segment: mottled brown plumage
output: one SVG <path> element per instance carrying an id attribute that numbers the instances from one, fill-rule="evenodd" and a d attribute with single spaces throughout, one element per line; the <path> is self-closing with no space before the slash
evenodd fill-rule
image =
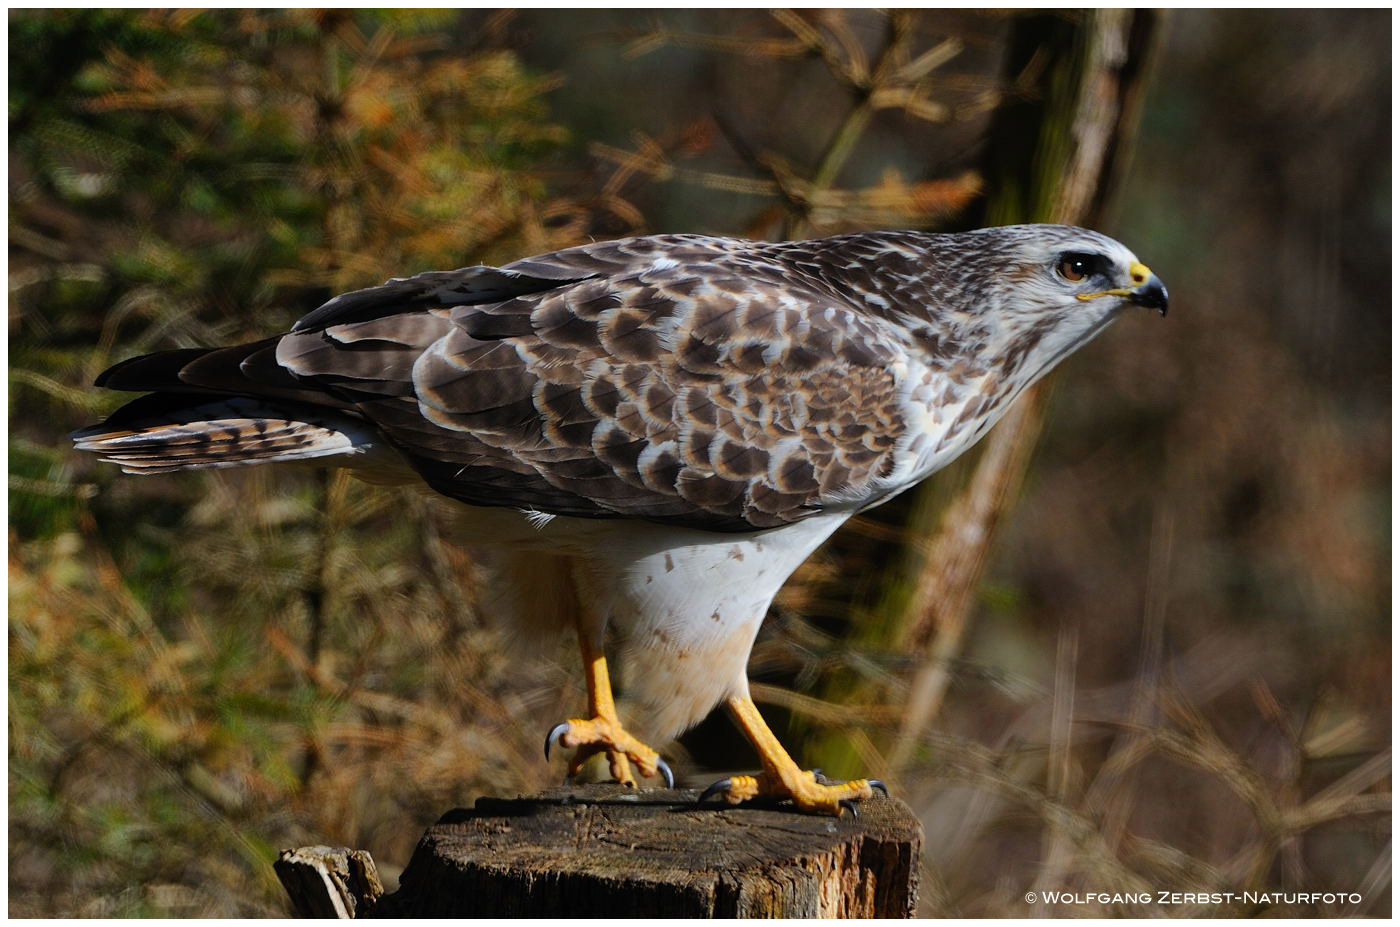
<path id="1" fill-rule="evenodd" d="M 714 530 L 750 530 L 786 524 L 819 508 L 826 497 L 890 471 L 900 419 L 896 381 L 889 369 L 900 347 L 843 301 L 832 279 L 805 269 L 795 255 L 749 243 L 682 235 L 585 246 L 511 265 L 537 288 L 488 305 L 454 305 L 456 281 L 502 272 L 472 269 L 431 279 L 439 306 L 412 314 L 396 312 L 407 302 L 432 299 L 406 290 L 411 281 L 350 295 L 309 317 L 318 328 L 302 323 L 278 345 L 278 360 L 297 377 L 355 397 L 357 406 L 441 493 L 475 504 L 511 504 L 551 514 L 656 518 Z M 809 314 L 820 306 L 822 325 L 810 325 Z M 504 474 L 512 488 L 502 496 Z"/>

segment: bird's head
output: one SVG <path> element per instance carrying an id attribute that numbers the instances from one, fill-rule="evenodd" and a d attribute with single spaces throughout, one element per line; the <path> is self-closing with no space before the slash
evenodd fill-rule
<path id="1" fill-rule="evenodd" d="M 1042 372 L 1092 337 L 1123 311 L 1137 305 L 1167 313 L 1168 295 L 1164 284 L 1126 246 L 1100 233 L 1076 227 L 1056 225 L 1023 225 L 989 228 L 950 237 L 957 239 L 960 292 L 973 297 L 965 302 L 965 318 L 971 317 L 1003 355 L 1034 373 Z"/>
<path id="2" fill-rule="evenodd" d="M 997 254 L 997 265 L 989 269 L 1002 278 L 1001 285 L 992 282 L 991 289 L 1000 291 L 1010 310 L 1036 311 L 1081 316 L 1087 308 L 1091 315 L 1110 314 L 1133 305 L 1156 309 L 1165 317 L 1169 298 L 1164 283 L 1123 244 L 1102 234 L 1082 228 L 1058 225 L 1023 225 L 985 229 L 968 235 L 988 235 L 989 252 Z"/>

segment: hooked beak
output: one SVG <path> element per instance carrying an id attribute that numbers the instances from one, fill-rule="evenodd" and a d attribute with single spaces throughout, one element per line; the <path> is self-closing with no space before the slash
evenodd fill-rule
<path id="1" fill-rule="evenodd" d="M 1157 309 L 1162 317 L 1166 316 L 1168 309 L 1168 291 L 1160 279 L 1141 263 L 1135 262 L 1130 269 L 1134 283 L 1140 284 L 1126 294 L 1133 304 L 1151 309 Z"/>
<path id="2" fill-rule="evenodd" d="M 1082 301 L 1087 301 L 1110 296 L 1125 298 L 1133 304 L 1158 310 L 1163 317 L 1167 315 L 1168 295 L 1166 287 L 1145 265 L 1135 261 L 1130 267 L 1131 280 L 1137 286 L 1111 289 L 1099 292 L 1076 294 L 1076 298 Z"/>
<path id="3" fill-rule="evenodd" d="M 1155 275 L 1150 277 L 1148 281 L 1130 292 L 1129 299 L 1133 304 L 1147 308 L 1159 310 L 1161 316 L 1165 317 L 1168 310 L 1168 290 Z"/>

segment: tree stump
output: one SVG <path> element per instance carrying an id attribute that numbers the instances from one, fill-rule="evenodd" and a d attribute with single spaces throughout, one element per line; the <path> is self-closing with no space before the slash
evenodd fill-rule
<path id="1" fill-rule="evenodd" d="M 837 819 L 804 814 L 783 806 L 729 806 L 718 802 L 697 808 L 694 790 L 630 789 L 612 784 L 560 788 L 533 797 L 478 799 L 473 809 L 451 811 L 425 833 L 401 878 L 399 891 L 378 899 L 357 917 L 912 917 L 915 908 L 922 834 L 918 821 L 904 803 L 878 795 L 860 804 L 860 816 Z"/>
<path id="2" fill-rule="evenodd" d="M 316 846 L 282 851 L 273 867 L 292 901 L 294 911 L 299 917 L 323 919 L 346 919 L 365 916 L 375 905 L 384 891 L 375 864 L 367 851 Z"/>

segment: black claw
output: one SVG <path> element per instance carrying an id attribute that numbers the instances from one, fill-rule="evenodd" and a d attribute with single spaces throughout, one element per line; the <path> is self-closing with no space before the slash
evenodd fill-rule
<path id="1" fill-rule="evenodd" d="M 664 760 L 658 757 L 656 763 L 658 772 L 663 778 L 668 789 L 674 788 L 674 776 L 669 766 Z"/>
<path id="2" fill-rule="evenodd" d="M 859 818 L 859 813 L 855 804 L 852 800 L 847 799 L 839 801 L 838 805 L 843 812 L 848 810 L 853 818 Z M 841 816 L 840 811 L 837 816 Z"/>
<path id="3" fill-rule="evenodd" d="M 883 793 L 887 798 L 889 795 L 889 791 L 886 785 L 883 781 L 876 779 L 868 779 L 867 783 L 872 789 L 877 789 Z"/>
<path id="4" fill-rule="evenodd" d="M 696 801 L 697 805 L 703 804 L 708 797 L 725 792 L 729 789 L 732 783 L 732 779 L 726 778 L 713 783 L 705 790 Z"/>
<path id="5" fill-rule="evenodd" d="M 544 745 L 544 753 L 547 762 L 550 757 L 551 747 L 569 728 L 569 723 L 566 721 L 558 724 L 550 730 L 546 737 Z"/>

